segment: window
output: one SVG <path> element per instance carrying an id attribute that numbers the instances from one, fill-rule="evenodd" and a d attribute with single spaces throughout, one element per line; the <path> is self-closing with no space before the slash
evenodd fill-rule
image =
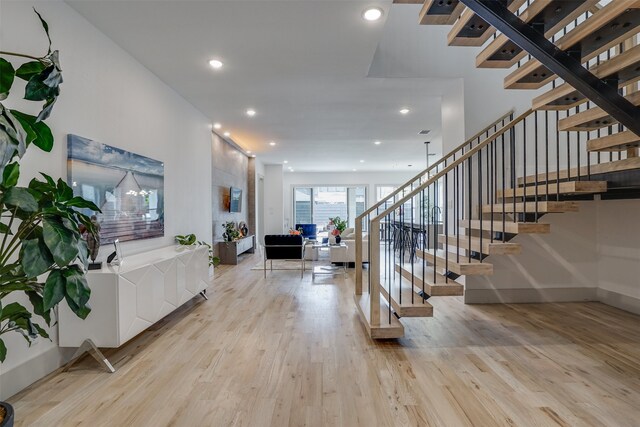
<path id="1" fill-rule="evenodd" d="M 355 227 L 355 218 L 363 212 L 366 208 L 366 187 L 331 186 L 317 186 L 315 187 L 295 187 L 293 192 L 294 198 L 294 215 L 295 223 L 313 223 L 317 225 L 319 231 L 325 230 L 330 218 L 338 216 L 343 219 L 347 220 L 349 227 Z"/>

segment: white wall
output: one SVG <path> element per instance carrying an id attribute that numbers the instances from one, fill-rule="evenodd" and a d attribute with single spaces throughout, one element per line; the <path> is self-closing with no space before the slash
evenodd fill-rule
<path id="1" fill-rule="evenodd" d="M 640 200 L 604 200 L 597 202 L 597 244 L 598 266 L 598 299 L 609 304 L 640 314 L 640 229 L 637 225 L 638 217 L 640 210 Z"/>
<path id="2" fill-rule="evenodd" d="M 465 301 L 472 303 L 567 301 L 599 301 L 640 314 L 640 230 L 635 225 L 640 207 L 640 200 L 598 200 L 581 202 L 579 212 L 547 215 L 540 221 L 551 224 L 551 233 L 546 235 L 517 235 L 513 241 L 521 243 L 523 251 L 520 255 L 488 257 L 486 261 L 494 265 L 494 275 L 485 277 L 471 276 L 466 278 Z"/>
<path id="3" fill-rule="evenodd" d="M 281 234 L 284 230 L 284 220 L 285 216 L 283 196 L 283 169 L 282 165 L 265 165 L 264 170 L 264 187 L 265 191 L 264 198 L 264 234 Z"/>
<path id="4" fill-rule="evenodd" d="M 43 153 L 33 146 L 22 162 L 21 183 L 25 184 L 40 171 L 66 180 L 66 134 L 72 133 L 163 161 L 165 165 L 165 237 L 122 244 L 125 255 L 173 244 L 174 234 L 193 232 L 200 236 L 211 236 L 211 202 L 210 181 L 211 138 L 208 119 L 62 1 L 3 1 L 0 19 L 0 43 L 2 50 L 42 54 L 46 52 L 46 37 L 32 8 L 34 4 L 49 24 L 54 48 L 59 49 L 64 78 L 59 99 L 48 122 L 53 131 L 56 143 L 52 153 Z M 9 348 L 8 359 L 0 367 L 0 399 L 7 397 L 56 368 L 65 361 L 70 352 L 57 348 L 55 329 L 51 341 L 41 339 L 28 350 L 23 338 L 15 334 L 2 336 Z M 4 105 L 36 112 L 34 102 L 16 101 L 16 94 L 23 93 L 19 83 L 15 83 L 14 93 Z M 106 255 L 107 249 L 103 249 L 101 257 Z"/>
<path id="5" fill-rule="evenodd" d="M 407 169 L 407 172 L 357 172 L 345 173 L 297 172 L 285 172 L 283 182 L 285 227 L 288 228 L 294 225 L 293 208 L 293 187 L 298 186 L 311 185 L 309 186 L 330 185 L 338 186 L 341 185 L 352 185 L 365 186 L 367 189 L 367 205 L 370 206 L 375 202 L 376 193 L 375 188 L 378 185 L 392 185 L 397 186 L 405 183 L 419 173 L 424 167 L 424 159 L 417 160 L 412 170 Z"/>

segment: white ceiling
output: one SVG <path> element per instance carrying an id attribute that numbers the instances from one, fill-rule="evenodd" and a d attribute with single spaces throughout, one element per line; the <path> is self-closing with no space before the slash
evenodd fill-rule
<path id="1" fill-rule="evenodd" d="M 280 1 L 264 0 L 201 1 L 183 0 L 144 1 L 66 0 L 71 6 L 191 103 L 214 122 L 220 122 L 237 144 L 256 153 L 265 164 L 282 163 L 285 159 L 297 171 L 405 170 L 410 163 L 415 170 L 424 164 L 424 140 L 439 140 L 441 132 L 441 95 L 460 82 L 440 72 L 418 78 L 368 77 L 382 74 L 371 67 L 375 56 L 389 69 L 391 58 L 381 61 L 376 51 L 384 38 L 394 38 L 394 27 L 417 26 L 417 7 L 405 5 L 391 5 L 391 1 L 311 0 Z M 376 23 L 365 22 L 361 17 L 363 10 L 373 4 L 385 10 L 384 19 Z M 226 65 L 219 71 L 213 70 L 207 63 L 213 57 L 221 58 Z M 245 115 L 246 108 L 254 108 L 258 113 L 252 119 Z M 406 105 L 412 112 L 404 117 L 397 112 Z M 417 135 L 423 129 L 433 130 L 427 138 Z M 382 145 L 374 146 L 374 140 L 382 140 Z M 403 55 L 417 55 L 408 49 Z M 267 144 L 272 140 L 278 144 L 274 147 Z"/>

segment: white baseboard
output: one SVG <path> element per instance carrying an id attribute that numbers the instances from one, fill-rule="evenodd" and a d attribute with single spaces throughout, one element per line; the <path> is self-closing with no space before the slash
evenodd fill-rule
<path id="1" fill-rule="evenodd" d="M 57 347 L 53 347 L 48 350 L 12 369 L 0 374 L 0 400 L 5 400 L 37 381 L 59 368 L 69 361 L 75 349 L 65 349 Z"/>
<path id="2" fill-rule="evenodd" d="M 514 303 L 532 303 L 555 302 L 572 302 L 597 301 L 597 295 L 596 288 L 560 288 L 540 289 L 522 288 L 520 289 L 466 289 L 464 299 L 466 304 Z"/>
<path id="3" fill-rule="evenodd" d="M 640 314 L 640 298 L 636 298 L 634 297 L 603 289 L 598 289 L 597 294 L 599 301 L 605 304 L 636 314 Z"/>

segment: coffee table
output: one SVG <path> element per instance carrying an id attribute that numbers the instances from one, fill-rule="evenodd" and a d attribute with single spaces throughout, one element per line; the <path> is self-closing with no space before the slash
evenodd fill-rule
<path id="1" fill-rule="evenodd" d="M 343 275 L 347 273 L 346 263 L 344 263 L 342 267 L 330 265 L 326 266 L 314 266 L 312 272 L 312 281 L 316 280 L 315 279 L 316 275 L 327 275 L 331 276 L 338 275 Z M 346 250 L 347 246 L 345 243 L 335 244 L 321 243 L 312 245 L 312 248 L 321 251 Z"/>

